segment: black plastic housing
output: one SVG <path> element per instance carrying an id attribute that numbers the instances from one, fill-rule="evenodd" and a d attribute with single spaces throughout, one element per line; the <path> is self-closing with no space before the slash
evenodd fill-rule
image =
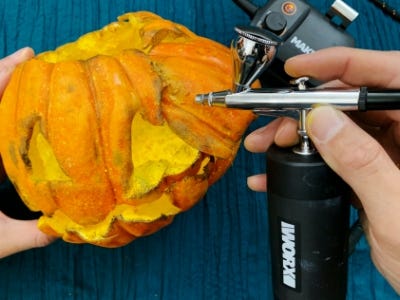
<path id="1" fill-rule="evenodd" d="M 346 300 L 348 254 L 349 220 L 350 205 L 348 200 L 349 188 L 326 164 L 318 154 L 306 155 L 295 154 L 291 149 L 282 148 L 272 145 L 267 153 L 267 166 L 268 180 L 267 187 L 272 265 L 272 275 L 275 299 L 284 300 L 321 300 Z"/>
<path id="2" fill-rule="evenodd" d="M 284 64 L 287 59 L 296 55 L 313 52 L 320 49 L 336 46 L 341 46 L 354 47 L 355 43 L 354 38 L 348 33 L 345 30 L 344 22 L 338 17 L 331 14 L 323 14 L 311 6 L 306 1 L 296 0 L 274 0 L 268 1 L 266 5 L 258 8 L 253 5 L 250 1 L 244 0 L 236 0 L 235 3 L 240 7 L 252 18 L 250 25 L 262 28 L 279 36 L 283 42 L 279 47 L 273 63 L 260 78 L 262 84 L 266 87 L 277 87 L 288 86 L 291 79 L 284 71 Z M 287 10 L 288 5 L 294 10 Z M 317 84 L 312 82 L 313 86 Z"/>

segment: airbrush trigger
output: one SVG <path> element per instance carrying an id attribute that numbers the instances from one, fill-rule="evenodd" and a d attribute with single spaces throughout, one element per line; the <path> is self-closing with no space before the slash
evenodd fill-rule
<path id="1" fill-rule="evenodd" d="M 274 34 L 261 28 L 252 26 L 239 26 L 234 28 L 239 36 L 235 44 L 233 53 L 235 70 L 235 83 L 234 90 L 237 92 L 250 88 L 251 84 L 258 79 L 269 66 L 275 57 L 277 49 L 281 42 L 280 38 Z"/>
<path id="2" fill-rule="evenodd" d="M 306 128 L 306 120 L 307 114 L 312 108 L 302 108 L 298 110 L 299 123 L 298 128 L 299 139 L 300 137 L 299 145 L 293 148 L 294 152 L 301 155 L 310 155 L 315 153 L 316 151 L 308 135 Z M 307 83 L 310 78 L 305 76 L 303 77 L 297 78 L 290 81 L 291 85 L 296 85 L 299 91 L 307 91 Z"/>
<path id="3" fill-rule="evenodd" d="M 295 78 L 290 81 L 290 84 L 294 86 L 296 86 L 299 91 L 303 91 L 307 90 L 307 82 L 308 82 L 310 78 L 306 76 L 302 76 L 304 77 Z"/>

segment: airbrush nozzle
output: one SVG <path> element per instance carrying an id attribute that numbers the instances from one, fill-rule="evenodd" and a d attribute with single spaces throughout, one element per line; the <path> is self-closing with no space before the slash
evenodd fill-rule
<path id="1" fill-rule="evenodd" d="M 200 94 L 196 95 L 195 100 L 196 103 L 201 104 L 207 104 L 210 106 L 220 106 L 224 107 L 226 106 L 225 102 L 226 96 L 230 95 L 232 91 L 227 90 L 225 91 L 216 92 L 212 92 L 205 94 Z"/>

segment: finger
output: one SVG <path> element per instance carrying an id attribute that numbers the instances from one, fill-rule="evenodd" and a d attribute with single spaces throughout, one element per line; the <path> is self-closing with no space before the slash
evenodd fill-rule
<path id="1" fill-rule="evenodd" d="M 296 120 L 289 118 L 282 118 L 282 120 L 276 132 L 274 140 L 276 144 L 282 147 L 286 147 L 296 145 L 299 139 L 299 136 L 297 132 L 298 127 L 298 123 Z"/>
<path id="2" fill-rule="evenodd" d="M 315 145 L 324 159 L 332 169 L 342 177 L 353 189 L 361 201 L 370 222 L 374 224 L 378 234 L 386 234 L 387 228 L 391 227 L 393 231 L 400 230 L 400 226 L 397 215 L 400 210 L 400 202 L 397 197 L 400 193 L 400 173 L 396 166 L 378 142 L 361 129 L 344 114 L 328 106 L 320 106 L 311 111 L 307 119 L 307 130 Z"/>
<path id="3" fill-rule="evenodd" d="M 320 50 L 310 54 L 296 56 L 286 61 L 285 68 L 286 72 L 293 77 L 308 76 L 324 81 L 328 81 L 338 79 L 343 82 L 355 86 L 368 86 L 394 88 L 400 86 L 400 74 L 397 67 L 400 63 L 400 52 L 396 51 L 379 51 L 358 49 L 342 47 L 334 47 Z"/>
<path id="4" fill-rule="evenodd" d="M 43 247 L 51 243 L 55 238 L 47 235 L 40 231 L 37 227 L 37 220 L 25 221 L 11 219 L 0 212 L 0 258 L 19 252 L 33 248 Z"/>
<path id="5" fill-rule="evenodd" d="M 19 64 L 33 57 L 34 53 L 32 49 L 28 47 L 25 47 L 4 58 L 0 60 L 0 97 L 3 92 L 11 74 L 15 67 Z"/>
<path id="6" fill-rule="evenodd" d="M 370 223 L 367 217 L 362 210 L 359 214 L 360 220 L 367 240 L 371 248 L 371 258 L 374 264 L 382 275 L 383 275 L 396 291 L 400 294 L 400 284 L 398 279 L 400 278 L 400 263 L 398 249 L 397 244 L 395 248 L 387 247 L 387 244 L 383 242 L 378 238 L 374 235 L 373 224 Z"/>
<path id="7" fill-rule="evenodd" d="M 250 176 L 247 178 L 247 184 L 250 189 L 257 192 L 266 192 L 266 187 L 267 179 L 266 174 L 260 174 L 256 175 Z"/>
<path id="8" fill-rule="evenodd" d="M 337 79 L 335 79 L 327 82 L 325 82 L 323 83 L 318 86 L 320 88 L 349 88 L 352 86 L 341 81 Z"/>
<path id="9" fill-rule="evenodd" d="M 394 110 L 390 111 L 379 111 L 357 112 L 352 112 L 351 115 L 354 118 L 358 121 L 364 123 L 365 125 L 381 127 L 389 127 L 393 122 L 397 122 L 400 123 L 400 111 L 398 110 Z"/>
<path id="10" fill-rule="evenodd" d="M 258 153 L 265 152 L 273 142 L 275 137 L 276 132 L 282 120 L 281 118 L 274 120 L 267 125 L 256 130 L 251 133 L 245 138 L 244 143 L 245 147 L 248 151 Z"/>

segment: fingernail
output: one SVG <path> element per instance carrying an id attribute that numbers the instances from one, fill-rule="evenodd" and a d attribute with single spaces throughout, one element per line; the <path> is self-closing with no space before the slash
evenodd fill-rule
<path id="1" fill-rule="evenodd" d="M 309 114 L 307 118 L 307 128 L 312 139 L 321 143 L 326 143 L 330 141 L 343 127 L 345 123 L 345 119 L 341 112 L 337 111 L 333 107 L 329 106 L 321 106 L 312 110 Z"/>

